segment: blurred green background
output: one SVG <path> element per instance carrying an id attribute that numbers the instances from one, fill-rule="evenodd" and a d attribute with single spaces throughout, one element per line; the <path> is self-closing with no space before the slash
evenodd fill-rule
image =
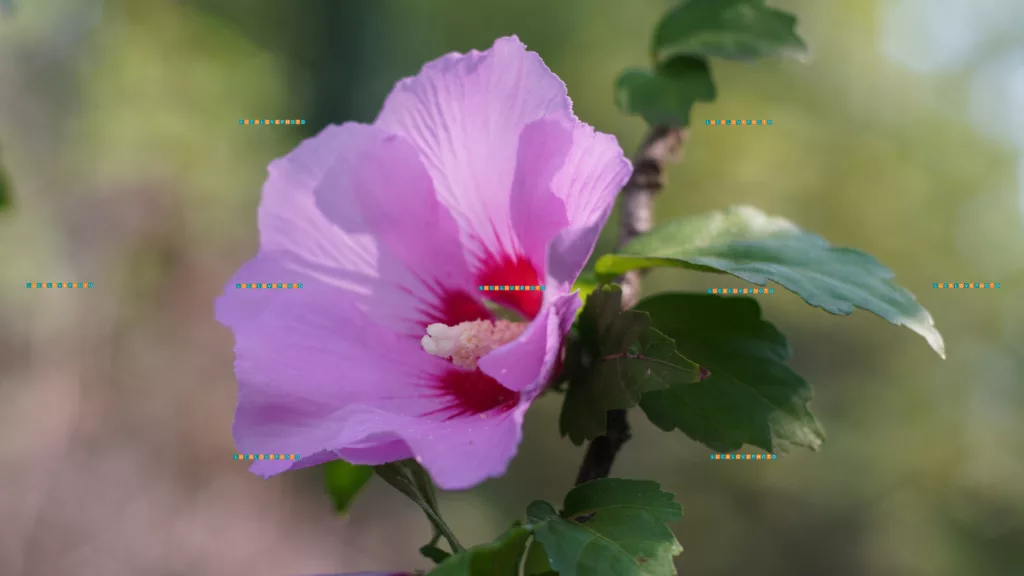
<path id="1" fill-rule="evenodd" d="M 639 119 L 620 115 L 612 103 L 612 80 L 626 66 L 645 65 L 649 33 L 671 1 L 302 0 L 23 0 L 0 19 L 0 155 L 13 183 L 15 207 L 0 217 L 0 575 L 265 576 L 427 566 L 415 552 L 429 529 L 415 507 L 375 481 L 345 518 L 334 517 L 314 470 L 261 481 L 233 460 L 230 431 L 235 389 L 231 333 L 212 319 L 212 302 L 225 280 L 256 248 L 255 210 L 267 163 L 332 121 L 371 120 L 394 82 L 443 52 L 488 47 L 497 36 L 516 33 L 566 81 L 580 117 L 634 150 L 646 128 Z M 818 389 L 813 406 L 830 435 L 822 453 L 799 452 L 771 463 L 708 463 L 707 450 L 678 434 L 662 434 L 635 415 L 636 436 L 616 466 L 616 476 L 656 479 L 678 495 L 687 516 L 676 528 L 685 551 L 678 561 L 681 573 L 701 576 L 1024 575 L 1024 299 L 1024 6 L 1014 0 L 916 0 L 828 2 L 793 0 L 774 4 L 795 12 L 814 56 L 811 62 L 713 63 L 720 99 L 694 110 L 694 118 L 769 118 L 773 128 L 693 128 L 685 160 L 671 170 L 657 219 L 747 202 L 791 218 L 808 229 L 879 256 L 932 312 L 947 339 L 949 359 L 941 362 L 918 336 L 867 314 L 833 318 L 785 293 L 763 298 L 767 315 L 791 336 L 796 366 Z M 536 497 L 558 501 L 570 486 L 583 451 L 557 436 L 558 397 L 547 397 L 528 416 L 526 439 L 508 475 L 470 492 L 444 495 L 443 507 L 463 542 L 478 543 L 497 535 Z M 722 278 L 675 272 L 651 276 L 646 289 L 718 287 Z M 95 281 L 91 291 L 28 291 L 24 281 Z M 305 127 L 239 127 L 239 118 L 307 118 Z M 999 291 L 933 290 L 931 282 L 1001 282 Z"/>

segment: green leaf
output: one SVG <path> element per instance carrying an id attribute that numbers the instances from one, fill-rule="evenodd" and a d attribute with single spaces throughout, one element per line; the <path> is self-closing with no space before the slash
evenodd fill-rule
<path id="1" fill-rule="evenodd" d="M 322 467 L 324 473 L 325 489 L 332 501 L 337 512 L 344 513 L 358 494 L 373 475 L 373 467 L 354 465 L 342 460 L 336 460 L 326 463 Z"/>
<path id="2" fill-rule="evenodd" d="M 664 430 L 679 429 L 690 437 L 720 452 L 736 450 L 747 444 L 775 453 L 784 452 L 794 445 L 817 450 L 825 439 L 824 432 L 807 406 L 813 395 L 812 387 L 786 364 L 790 356 L 789 346 L 783 334 L 773 325 L 762 318 L 759 304 L 754 299 L 692 294 L 662 294 L 642 300 L 635 308 L 649 313 L 653 324 L 676 340 L 678 349 L 711 371 L 709 377 L 696 385 L 676 385 L 666 390 L 651 392 L 643 396 L 639 404 L 654 424 Z"/>
<path id="3" fill-rule="evenodd" d="M 538 540 L 534 537 L 528 546 L 523 565 L 523 572 L 524 576 L 541 576 L 558 575 L 551 568 L 546 552 Z"/>
<path id="4" fill-rule="evenodd" d="M 561 433 L 577 445 L 606 433 L 606 415 L 609 410 L 629 408 L 636 405 L 645 392 L 698 382 L 701 375 L 700 367 L 678 353 L 674 341 L 650 326 L 651 319 L 646 313 L 621 309 L 621 289 L 612 285 L 591 294 L 577 322 L 577 338 L 570 339 L 566 357 L 566 373 L 569 384 L 560 418 Z"/>
<path id="5" fill-rule="evenodd" d="M 433 483 L 425 469 L 413 460 L 403 460 L 373 467 L 375 473 L 390 485 L 408 497 L 422 509 L 434 528 L 434 536 L 430 542 L 421 549 L 421 553 L 432 559 L 437 555 L 430 549 L 435 548 L 440 537 L 444 537 L 453 551 L 457 553 L 464 549 L 441 515 L 437 502 L 435 489 Z M 424 552 L 423 548 L 429 549 Z"/>
<path id="6" fill-rule="evenodd" d="M 806 56 L 807 51 L 805 43 L 795 32 L 797 17 L 787 12 L 768 7 L 763 0 L 684 0 L 664 16 L 655 31 L 652 49 L 655 61 L 660 65 L 680 57 L 713 57 L 735 60 L 743 60 L 779 56 Z"/>
<path id="7" fill-rule="evenodd" d="M 667 576 L 676 574 L 672 558 L 681 553 L 682 548 L 666 524 L 681 519 L 683 510 L 670 493 L 662 491 L 656 482 L 616 479 L 601 479 L 585 483 L 573 489 L 566 497 L 563 512 L 559 515 L 548 502 L 534 501 L 527 510 L 535 537 L 544 547 L 552 568 L 561 576 Z"/>
<path id="8" fill-rule="evenodd" d="M 923 336 L 939 355 L 945 359 L 945 346 L 931 316 L 916 300 L 913 294 L 893 282 L 894 274 L 872 257 L 854 249 L 833 247 L 821 237 L 805 232 L 786 219 L 770 216 L 751 206 L 737 206 L 724 211 L 715 211 L 685 218 L 658 227 L 628 244 L 620 254 L 606 255 L 597 260 L 596 271 L 602 276 L 615 277 L 629 270 L 656 267 L 677 267 L 728 273 L 758 285 L 775 282 L 797 294 L 807 303 L 838 315 L 849 315 L 856 307 L 874 313 L 894 324 L 905 326 Z"/>
<path id="9" fill-rule="evenodd" d="M 616 81 L 615 94 L 616 104 L 623 113 L 642 116 L 649 125 L 666 125 L 672 127 L 689 126 L 691 108 L 698 101 L 710 102 L 716 98 L 716 90 L 706 59 L 689 57 L 674 59 L 657 67 L 655 72 L 637 69 L 626 70 Z"/>
<path id="10" fill-rule="evenodd" d="M 445 560 L 429 574 L 437 576 L 518 576 L 530 531 L 521 526 L 515 526 L 493 542 L 473 547 Z"/>

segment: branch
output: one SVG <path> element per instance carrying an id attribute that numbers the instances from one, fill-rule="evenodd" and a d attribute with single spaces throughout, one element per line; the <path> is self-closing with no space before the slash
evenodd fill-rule
<path id="1" fill-rule="evenodd" d="M 594 439 L 589 445 L 579 469 L 575 485 L 579 485 L 592 480 L 608 477 L 613 463 L 622 446 L 631 438 L 631 432 L 625 410 L 618 409 L 609 411 L 606 418 L 607 430 L 605 434 Z"/>
<path id="2" fill-rule="evenodd" d="M 654 224 L 653 207 L 654 196 L 664 187 L 664 174 L 666 166 L 681 159 L 683 147 L 688 135 L 686 128 L 673 128 L 666 126 L 656 126 L 651 130 L 633 159 L 634 172 L 620 194 L 622 199 L 619 249 L 637 237 L 650 231 Z M 576 481 L 576 486 L 591 480 L 608 477 L 617 454 L 631 436 L 626 410 L 612 410 L 607 413 L 606 433 L 591 442 L 581 464 Z M 634 270 L 626 273 L 619 281 L 622 291 L 622 308 L 633 307 L 639 300 L 643 271 Z"/>
<path id="3" fill-rule="evenodd" d="M 631 178 L 621 192 L 622 199 L 620 237 L 618 246 L 620 249 L 638 236 L 650 232 L 654 223 L 653 201 L 655 196 L 664 187 L 664 172 L 668 164 L 681 160 L 683 146 L 689 134 L 685 128 L 678 129 L 665 126 L 658 126 L 653 128 L 633 159 L 634 170 Z M 639 299 L 641 282 L 643 271 L 634 270 L 626 273 L 620 280 L 623 294 L 622 303 L 623 308 L 629 308 L 636 304 Z"/>

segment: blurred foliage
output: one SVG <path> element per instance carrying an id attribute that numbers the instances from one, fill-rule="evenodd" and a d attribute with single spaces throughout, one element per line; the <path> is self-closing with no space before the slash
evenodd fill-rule
<path id="1" fill-rule="evenodd" d="M 797 19 L 793 14 L 766 6 L 763 0 L 681 0 L 659 22 L 650 41 L 653 70 L 628 69 L 617 79 L 615 91 L 617 104 L 624 113 L 641 115 L 650 125 L 689 126 L 691 107 L 697 102 L 712 102 L 716 97 L 716 89 L 711 73 L 709 59 L 748 60 L 777 56 L 805 56 L 807 47 L 795 31 Z"/>
<path id="2" fill-rule="evenodd" d="M 707 60 L 702 58 L 677 58 L 657 68 L 654 72 L 638 69 L 628 69 L 617 79 L 615 88 L 616 102 L 622 113 L 641 115 L 649 125 L 689 126 L 692 106 L 696 103 L 713 101 L 717 95 Z"/>
<path id="3" fill-rule="evenodd" d="M 796 33 L 797 17 L 790 13 L 767 6 L 764 0 L 681 0 L 659 23 L 654 33 L 652 51 L 655 60 L 659 65 L 681 57 L 700 57 L 736 60 L 749 60 L 780 55 L 805 55 L 806 44 Z"/>

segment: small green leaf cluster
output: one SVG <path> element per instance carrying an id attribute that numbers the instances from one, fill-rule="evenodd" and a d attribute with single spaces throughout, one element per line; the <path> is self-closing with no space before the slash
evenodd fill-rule
<path id="1" fill-rule="evenodd" d="M 568 383 L 560 422 L 562 434 L 578 445 L 606 433 L 608 412 L 638 406 L 656 426 L 666 431 L 676 429 L 716 451 L 733 451 L 750 444 L 775 454 L 795 446 L 818 450 L 826 436 L 808 406 L 814 394 L 811 386 L 788 366 L 789 346 L 781 332 L 763 317 L 756 299 L 710 294 L 667 293 L 643 299 L 629 311 L 620 311 L 618 289 L 607 286 L 592 293 L 578 319 L 568 350 L 563 381 Z M 836 247 L 787 220 L 748 206 L 738 206 L 672 221 L 630 241 L 616 253 L 603 255 L 594 265 L 598 282 L 608 282 L 630 271 L 664 267 L 727 274 L 761 287 L 773 282 L 795 293 L 810 305 L 838 315 L 849 315 L 857 307 L 918 332 L 942 358 L 945 346 L 932 318 L 911 293 L 893 282 L 894 274 L 872 257 L 857 250 Z M 716 89 L 710 73 L 711 58 L 740 61 L 779 56 L 806 56 L 806 46 L 796 32 L 796 16 L 767 6 L 764 0 L 683 0 L 670 9 L 656 27 L 651 46 L 652 70 L 628 70 L 619 77 L 616 92 L 618 105 L 625 113 L 642 115 L 653 127 L 679 129 L 689 125 L 693 103 L 715 99 Z"/>
<path id="2" fill-rule="evenodd" d="M 590 297 L 579 320 L 598 315 L 616 315 L 622 330 L 644 331 L 658 334 L 661 358 L 655 370 L 642 367 L 654 362 L 638 354 L 617 361 L 638 364 L 633 370 L 616 370 L 614 384 L 571 377 L 561 415 L 562 433 L 577 443 L 606 433 L 605 419 L 608 410 L 639 406 L 653 423 L 664 430 L 678 430 L 719 452 L 736 450 L 747 444 L 778 453 L 794 445 L 816 449 L 824 442 L 824 432 L 807 406 L 812 396 L 811 386 L 785 364 L 790 354 L 785 338 L 774 326 L 762 318 L 760 307 L 754 299 L 679 293 L 661 294 L 640 301 L 632 311 L 619 311 L 620 290 L 612 285 Z M 608 331 L 573 341 L 567 373 L 590 371 L 607 363 L 607 353 L 587 342 L 608 339 Z"/>
<path id="3" fill-rule="evenodd" d="M 789 13 L 768 7 L 763 0 L 683 0 L 668 12 L 659 23 L 654 34 L 651 49 L 652 69 L 627 69 L 616 81 L 615 93 L 617 105 L 624 113 L 643 117 L 650 124 L 677 128 L 689 126 L 691 109 L 696 102 L 710 102 L 717 98 L 717 90 L 711 74 L 710 59 L 745 60 L 777 56 L 804 56 L 807 48 L 795 31 L 796 17 Z"/>
<path id="4" fill-rule="evenodd" d="M 440 576 L 546 576 L 552 574 L 567 576 L 665 576 L 676 574 L 672 559 L 683 550 L 667 524 L 681 519 L 682 509 L 670 493 L 663 492 L 656 482 L 608 478 L 596 480 L 579 485 L 568 493 L 560 511 L 548 502 L 536 501 L 528 506 L 526 524 L 517 524 L 493 542 L 471 548 L 448 558 L 429 574 Z"/>

